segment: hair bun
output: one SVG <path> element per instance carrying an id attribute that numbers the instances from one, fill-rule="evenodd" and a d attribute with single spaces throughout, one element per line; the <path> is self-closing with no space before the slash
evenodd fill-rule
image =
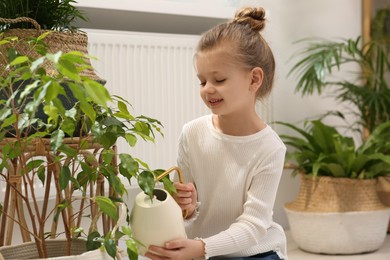
<path id="1" fill-rule="evenodd" d="M 237 11 L 234 18 L 232 22 L 245 25 L 250 25 L 251 29 L 257 32 L 260 32 L 265 26 L 265 11 L 263 8 L 259 7 L 247 7 L 241 9 Z"/>

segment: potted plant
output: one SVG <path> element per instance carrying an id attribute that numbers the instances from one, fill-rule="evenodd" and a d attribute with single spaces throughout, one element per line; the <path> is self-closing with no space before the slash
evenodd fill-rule
<path id="1" fill-rule="evenodd" d="M 375 128 L 367 139 L 360 145 L 355 144 L 353 138 L 340 134 L 335 127 L 324 124 L 320 119 L 306 122 L 305 127 L 301 128 L 292 124 L 278 122 L 294 132 L 290 135 L 281 135 L 281 137 L 290 148 L 288 154 L 286 166 L 293 169 L 293 174 L 300 174 L 301 182 L 299 194 L 294 201 L 284 204 L 293 238 L 301 249 L 311 252 L 331 254 L 351 254 L 375 251 L 383 244 L 390 215 L 390 209 L 381 202 L 376 191 L 376 179 L 380 176 L 390 173 L 390 156 L 386 154 L 389 150 L 390 122 L 383 123 Z"/>
<path id="2" fill-rule="evenodd" d="M 2 246 L 12 241 L 12 226 L 18 225 L 25 241 L 32 240 L 37 250 L 36 259 L 54 255 L 49 252 L 49 242 L 62 237 L 67 241 L 66 246 L 60 246 L 66 254 L 74 253 L 73 249 L 79 247 L 73 242 L 85 238 L 82 250 L 104 247 L 109 256 L 115 258 L 118 253 L 117 241 L 124 237 L 130 259 L 137 259 L 137 242 L 132 238 L 130 230 L 125 223 L 121 230 L 117 226 L 122 224 L 120 216 L 128 216 L 122 197 L 126 194 L 125 185 L 132 179 L 136 179 L 142 189 L 151 197 L 156 182 L 155 178 L 162 170 L 151 170 L 146 163 L 125 153 L 118 154 L 115 145 L 118 139 L 124 139 L 129 146 L 129 150 L 136 145 L 138 138 L 153 142 L 155 133 L 161 133 L 161 123 L 157 120 L 144 116 L 133 116 L 129 111 L 129 103 L 119 96 L 113 95 L 101 84 L 82 73 L 86 68 L 90 68 L 87 55 L 76 51 L 51 53 L 45 46 L 45 34 L 27 41 L 0 35 L 0 47 L 5 47 L 7 51 L 0 54 L 7 62 L 0 74 L 0 91 L 8 98 L 0 100 L 0 181 L 6 184 L 6 191 L 0 205 L 0 241 Z M 20 42 L 39 53 L 39 57 L 20 54 L 14 46 L 19 46 Z M 70 94 L 77 100 L 71 108 L 65 108 L 63 101 L 69 99 Z M 42 202 L 36 197 L 36 187 L 39 183 L 44 191 Z M 10 249 L 5 246 L 0 248 L 0 253 L 21 253 L 22 250 Z M 173 191 L 169 178 L 162 179 L 168 190 Z M 46 116 L 45 120 L 35 116 L 40 108 Z M 78 124 L 82 130 L 78 136 L 74 136 Z M 87 219 L 88 229 L 82 226 L 83 219 Z M 49 74 L 46 63 L 51 67 Z M 49 204 L 54 198 L 54 205 Z M 70 93 L 65 90 L 66 85 Z M 16 258 L 23 258 L 18 254 Z"/>
<path id="3" fill-rule="evenodd" d="M 303 96 L 312 94 L 316 92 L 322 94 L 325 89 L 330 91 L 340 103 L 351 105 L 349 113 L 353 115 L 353 120 L 347 123 L 352 132 L 358 133 L 358 138 L 365 141 L 379 124 L 390 121 L 390 89 L 388 84 L 390 65 L 388 53 L 389 48 L 387 30 L 387 18 L 388 10 L 384 9 L 378 12 L 372 23 L 371 38 L 363 45 L 361 37 L 354 39 L 331 40 L 317 39 L 305 39 L 300 42 L 307 44 L 296 54 L 296 60 L 289 74 L 297 76 L 296 92 L 300 92 Z M 383 202 L 390 207 L 390 179 L 389 174 L 377 177 L 378 191 Z M 345 119 L 345 112 L 331 111 L 330 114 L 338 115 Z M 352 72 L 345 77 L 340 78 L 337 72 Z M 381 152 L 390 155 L 389 150 Z M 390 231 L 390 224 L 388 230 Z"/>
<path id="4" fill-rule="evenodd" d="M 50 53 L 75 51 L 79 51 L 87 54 L 88 40 L 87 34 L 79 30 L 74 24 L 79 19 L 87 21 L 87 19 L 83 12 L 78 9 L 74 6 L 76 0 L 0 0 L 0 32 L 4 32 L 4 37 L 15 36 L 22 40 L 27 40 L 31 37 L 37 37 L 45 33 L 49 34 L 43 39 Z M 30 55 L 36 58 L 39 57 L 39 53 L 35 52 L 31 53 L 25 53 L 32 50 L 24 45 L 24 41 L 20 41 L 15 47 L 20 53 Z M 104 84 L 104 80 L 99 77 L 90 66 L 80 73 L 87 76 Z M 56 69 L 49 67 L 50 63 L 46 63 L 45 65 L 48 73 Z M 6 65 L 5 60 L 0 60 L 0 65 Z M 87 65 L 90 65 L 89 57 L 86 57 Z"/>
<path id="5" fill-rule="evenodd" d="M 44 30 L 48 30 L 65 31 L 63 30 L 77 31 L 77 27 L 72 24 L 79 19 L 86 21 L 87 19 L 82 12 L 73 5 L 77 2 L 74 0 L 37 0 L 33 1 L 29 0 L 1 0 L 0 17 L 14 19 L 20 17 L 28 17 L 34 19 Z M 32 24 L 28 22 L 17 24 L 2 25 L 0 28 L 5 29 L 13 29 L 17 28 L 32 29 L 36 29 Z"/>

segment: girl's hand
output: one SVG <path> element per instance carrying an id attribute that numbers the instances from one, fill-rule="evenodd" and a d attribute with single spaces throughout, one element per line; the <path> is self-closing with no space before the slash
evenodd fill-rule
<path id="1" fill-rule="evenodd" d="M 191 183 L 183 184 L 179 182 L 175 182 L 174 185 L 177 191 L 178 192 L 173 195 L 173 197 L 183 211 L 186 210 L 188 211 L 186 218 L 189 218 L 194 212 L 196 208 L 197 198 L 197 191 L 193 183 Z"/>
<path id="2" fill-rule="evenodd" d="M 165 247 L 151 246 L 149 247 L 149 251 L 144 255 L 153 260 L 161 260 L 165 259 L 176 260 L 191 260 L 191 259 L 204 256 L 204 252 L 205 250 L 203 242 L 201 240 L 181 239 L 173 240 L 165 243 Z"/>

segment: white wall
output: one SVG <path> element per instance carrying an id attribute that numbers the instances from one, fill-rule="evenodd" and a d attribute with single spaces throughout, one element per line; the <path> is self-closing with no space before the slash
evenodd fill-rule
<path id="1" fill-rule="evenodd" d="M 269 22 L 266 27 L 264 34 L 274 52 L 277 63 L 277 71 L 274 91 L 272 97 L 273 113 L 273 119 L 279 121 L 298 122 L 306 118 L 315 116 L 339 106 L 331 99 L 315 96 L 302 98 L 299 94 L 294 93 L 295 82 L 293 77 L 287 78 L 288 72 L 292 65 L 289 60 L 298 47 L 292 43 L 303 38 L 317 36 L 334 39 L 342 37 L 346 38 L 350 37 L 354 38 L 361 34 L 361 1 L 353 0 L 266 0 L 218 1 L 217 5 L 220 5 L 222 15 L 217 13 L 215 8 L 210 9 L 208 1 L 198 0 L 177 1 L 173 0 L 145 0 L 153 8 L 153 2 L 165 5 L 163 17 L 154 15 L 159 14 L 156 8 L 151 9 L 149 14 L 145 4 L 141 13 L 137 13 L 137 24 L 129 22 L 126 26 L 127 30 L 140 30 L 160 32 L 172 32 L 166 25 L 171 23 L 172 19 L 176 20 L 174 31 L 181 33 L 202 31 L 227 18 L 232 12 L 232 3 L 240 6 L 249 5 L 261 5 L 269 12 Z M 125 14 L 119 5 L 115 7 L 115 4 L 106 12 L 92 8 L 90 1 L 78 1 L 88 3 L 87 10 L 93 18 L 88 24 L 82 24 L 94 28 L 98 28 L 103 20 L 106 29 L 123 29 L 121 21 L 130 15 L 135 15 L 134 11 Z M 293 200 L 298 190 L 299 182 L 298 178 L 292 178 L 289 171 L 284 171 L 275 207 L 275 220 L 287 228 L 288 224 L 283 208 L 284 203 Z M 130 9 L 137 5 L 135 1 L 129 0 L 129 4 L 125 8 Z M 279 133 L 283 133 L 284 129 L 274 127 Z M 105 1 L 97 1 L 95 5 L 103 5 Z M 206 18 L 198 10 L 205 10 Z M 93 13 L 98 11 L 98 19 Z M 116 12 L 121 14 L 114 18 Z M 107 15 L 112 17 L 102 17 Z M 165 18 L 169 17 L 169 22 Z"/>

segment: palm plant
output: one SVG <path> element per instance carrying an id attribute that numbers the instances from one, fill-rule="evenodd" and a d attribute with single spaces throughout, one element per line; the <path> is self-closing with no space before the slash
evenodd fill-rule
<path id="1" fill-rule="evenodd" d="M 307 122 L 304 128 L 300 128 L 295 125 L 289 123 L 279 122 L 277 123 L 287 127 L 300 135 L 281 135 L 281 137 L 287 145 L 294 149 L 288 153 L 286 166 L 294 169 L 293 174 L 301 173 L 316 176 L 324 176 L 365 179 L 370 179 L 390 173 L 390 156 L 388 155 L 390 151 L 390 143 L 383 140 L 390 140 L 390 122 L 383 123 L 376 127 L 369 137 L 360 146 L 356 146 L 353 139 L 339 133 L 335 127 L 324 124 L 320 119 Z"/>
<path id="2" fill-rule="evenodd" d="M 390 90 L 387 83 L 386 76 L 390 70 L 390 62 L 385 49 L 382 44 L 373 40 L 365 44 L 361 44 L 361 37 L 355 39 L 345 39 L 338 41 L 333 41 L 321 39 L 305 39 L 307 46 L 298 52 L 299 59 L 293 66 L 288 75 L 296 74 L 298 81 L 296 87 L 296 91 L 301 92 L 302 95 L 310 95 L 316 92 L 320 94 L 326 89 L 332 89 L 337 101 L 351 103 L 358 110 L 351 112 L 358 116 L 358 120 L 353 128 L 361 130 L 364 129 L 371 133 L 375 128 L 379 124 L 390 120 Z M 354 64 L 358 65 L 358 70 L 353 72 L 353 79 L 341 79 L 331 76 L 345 68 L 349 64 Z"/>
<path id="3" fill-rule="evenodd" d="M 42 29 L 49 30 L 55 30 L 59 31 L 68 30 L 74 31 L 76 28 L 73 23 L 78 19 L 86 20 L 86 18 L 82 12 L 73 5 L 77 1 L 73 0 L 0 0 L 0 17 L 5 18 L 14 19 L 20 17 L 28 17 L 33 19 L 38 22 Z M 23 23 L 0 25 L 0 31 L 15 28 L 34 29 L 33 24 L 26 22 Z"/>

